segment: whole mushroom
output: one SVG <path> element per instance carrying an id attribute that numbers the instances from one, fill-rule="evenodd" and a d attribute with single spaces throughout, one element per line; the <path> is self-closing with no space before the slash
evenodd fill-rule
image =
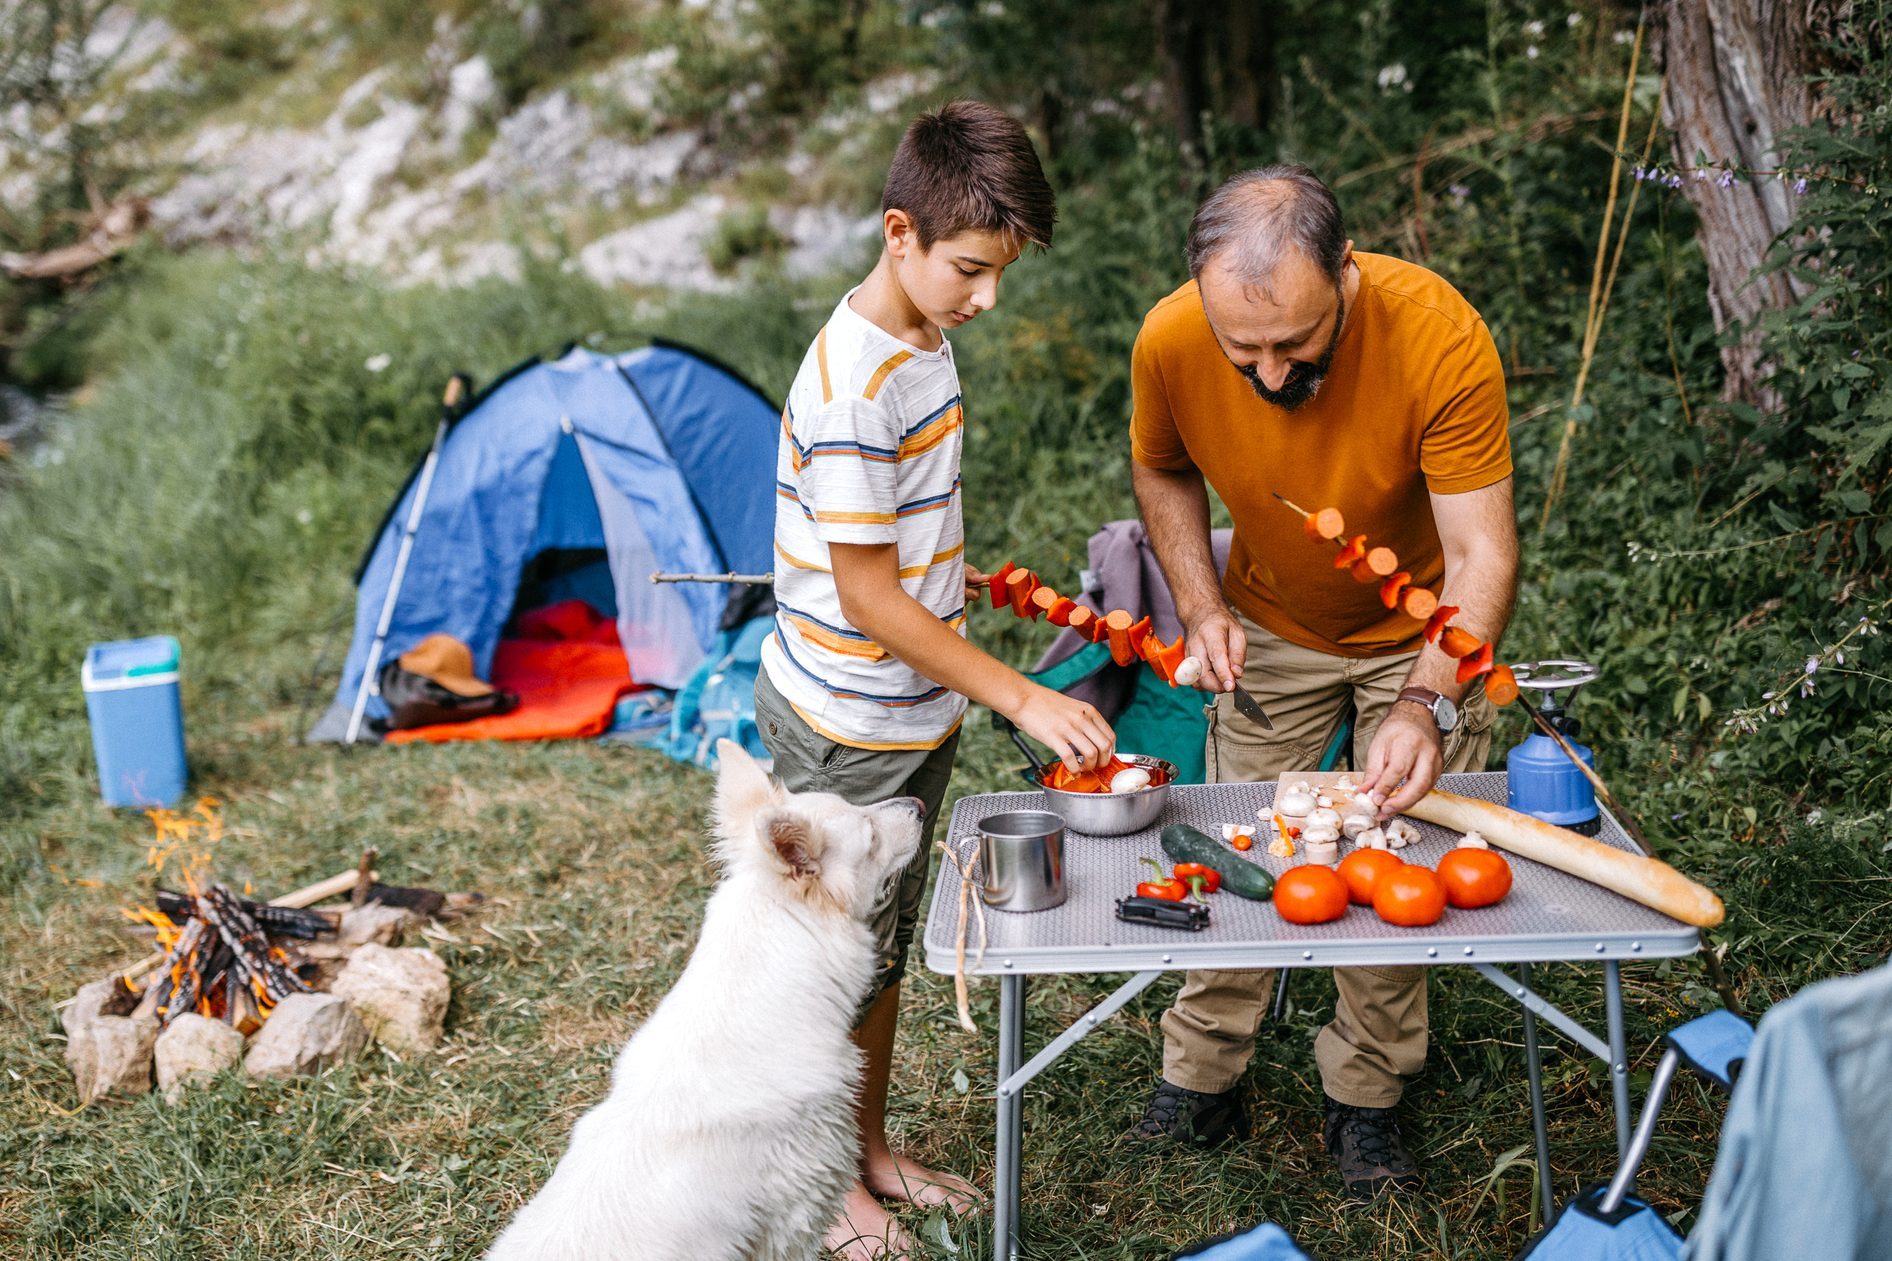
<path id="1" fill-rule="evenodd" d="M 1148 787 L 1151 782 L 1151 776 L 1148 770 L 1142 767 L 1133 766 L 1117 772 L 1111 779 L 1109 787 L 1111 793 L 1118 794 L 1134 792 Z"/>

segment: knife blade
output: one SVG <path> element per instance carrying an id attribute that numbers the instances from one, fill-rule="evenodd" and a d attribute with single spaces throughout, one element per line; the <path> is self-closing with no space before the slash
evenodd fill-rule
<path id="1" fill-rule="evenodd" d="M 1239 712 L 1266 730 L 1273 730 L 1273 724 L 1259 703 L 1239 683 L 1234 686 L 1233 698 L 1235 706 Z"/>

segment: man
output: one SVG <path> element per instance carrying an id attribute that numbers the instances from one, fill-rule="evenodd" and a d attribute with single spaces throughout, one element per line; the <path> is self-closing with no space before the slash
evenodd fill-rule
<path id="1" fill-rule="evenodd" d="M 1516 544 L 1504 379 L 1493 341 L 1477 312 L 1437 274 L 1394 258 L 1354 252 L 1333 193 L 1306 167 L 1276 166 L 1235 175 L 1199 207 L 1187 242 L 1191 280 L 1148 313 L 1133 354 L 1132 477 L 1141 512 L 1207 687 L 1217 691 L 1206 755 L 1211 781 L 1265 781 L 1292 770 L 1314 770 L 1350 703 L 1357 713 L 1352 757 L 1388 819 L 1426 794 L 1442 770 L 1482 769 L 1489 745 L 1490 702 L 1455 683 L 1455 662 L 1423 641 L 1420 625 L 1333 566 L 1333 548 L 1309 542 L 1277 493 L 1309 509 L 1339 508 L 1350 532 L 1394 549 L 1414 580 L 1461 610 L 1453 622 L 1495 642 L 1506 626 L 1515 590 Z M 1394 1123 L 1393 1107 L 1426 1058 L 1427 1007 L 1421 967 L 1337 969 L 1337 1013 L 1314 1043 L 1326 1097 L 1325 1139 L 1353 1198 L 1418 1187 L 1418 1170 Z M 1239 1087 L 1272 991 L 1272 972 L 1191 972 L 1164 1021 L 1164 1075 L 1133 1137 L 1210 1144 L 1247 1132 Z M 1226 575 L 1213 572 L 1206 485 L 1213 487 L 1233 518 L 1234 538 Z M 1274 721 L 1266 730 L 1237 713 L 1230 701 L 1238 680 Z"/>

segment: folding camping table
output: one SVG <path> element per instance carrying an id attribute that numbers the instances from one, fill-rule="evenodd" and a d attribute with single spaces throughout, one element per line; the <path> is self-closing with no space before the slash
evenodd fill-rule
<path id="1" fill-rule="evenodd" d="M 1163 858 L 1158 839 L 1162 827 L 1185 822 L 1218 839 L 1224 822 L 1265 822 L 1274 795 L 1273 783 L 1177 785 L 1158 821 L 1145 831 L 1113 839 L 1068 833 L 1064 858 L 1068 897 L 1061 907 L 1035 913 L 986 912 L 989 946 L 976 967 L 977 925 L 968 935 L 967 970 L 1001 979 L 993 1233 L 995 1261 L 1018 1256 L 1023 1092 L 1028 1083 L 1168 970 L 1460 964 L 1469 967 L 1522 1007 L 1524 1044 L 1545 1221 L 1551 1216 L 1549 1161 L 1537 1027 L 1539 1017 L 1609 1065 L 1619 1156 L 1629 1147 L 1631 1118 L 1620 961 L 1687 956 L 1699 946 L 1696 929 L 1578 878 L 1513 856 L 1514 888 L 1503 904 L 1473 911 L 1451 910 L 1431 929 L 1405 929 L 1386 924 L 1366 908 L 1353 908 L 1337 922 L 1312 926 L 1288 925 L 1268 904 L 1215 894 L 1211 927 L 1196 933 L 1123 923 L 1114 917 L 1115 902 L 1140 880 L 1140 857 Z M 1127 973 L 1135 975 L 1027 1060 L 1022 1042 L 1028 975 Z M 1601 1038 L 1530 989 L 1531 962 L 1602 962 L 1607 1029 Z M 926 966 L 949 976 L 955 969 L 961 878 L 952 864 L 942 864 L 925 936 Z M 953 810 L 948 835 L 963 854 L 979 820 L 998 811 L 1045 808 L 1041 793 L 1021 792 L 962 797 Z M 1506 801 L 1506 774 L 1499 772 L 1441 776 L 1440 789 L 1500 803 Z M 1418 822 L 1423 840 L 1403 853 L 1408 860 L 1431 866 L 1458 838 L 1449 829 Z M 1598 841 L 1634 852 L 1636 846 L 1606 811 Z M 1267 828 L 1248 857 L 1278 874 L 1294 862 L 1266 855 Z"/>

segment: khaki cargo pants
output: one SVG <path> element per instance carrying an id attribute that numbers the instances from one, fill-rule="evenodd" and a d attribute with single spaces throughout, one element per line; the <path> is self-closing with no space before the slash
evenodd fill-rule
<path id="1" fill-rule="evenodd" d="M 1317 768 L 1350 700 L 1357 710 L 1352 764 L 1363 768 L 1374 733 L 1403 686 L 1415 655 L 1349 659 L 1298 647 L 1240 617 L 1248 642 L 1242 682 L 1274 722 L 1270 732 L 1238 714 L 1229 695 L 1217 696 L 1206 747 L 1209 782 L 1269 781 L 1286 772 Z M 1326 1093 L 1341 1103 L 1363 1107 L 1389 1107 L 1400 1099 L 1404 1083 L 1423 1067 L 1427 1050 L 1428 1022 L 1425 968 L 1415 966 L 1336 968 L 1338 997 L 1334 1019 L 1316 1035 L 1316 1059 Z M 1191 971 L 1161 1025 L 1165 1038 L 1164 1078 L 1182 1088 L 1213 1093 L 1231 1089 L 1245 1072 L 1272 995 L 1276 972 L 1270 971 Z M 1479 690 L 1466 697 L 1463 720 L 1446 742 L 1444 768 L 1452 772 L 1484 769 L 1494 709 Z"/>

